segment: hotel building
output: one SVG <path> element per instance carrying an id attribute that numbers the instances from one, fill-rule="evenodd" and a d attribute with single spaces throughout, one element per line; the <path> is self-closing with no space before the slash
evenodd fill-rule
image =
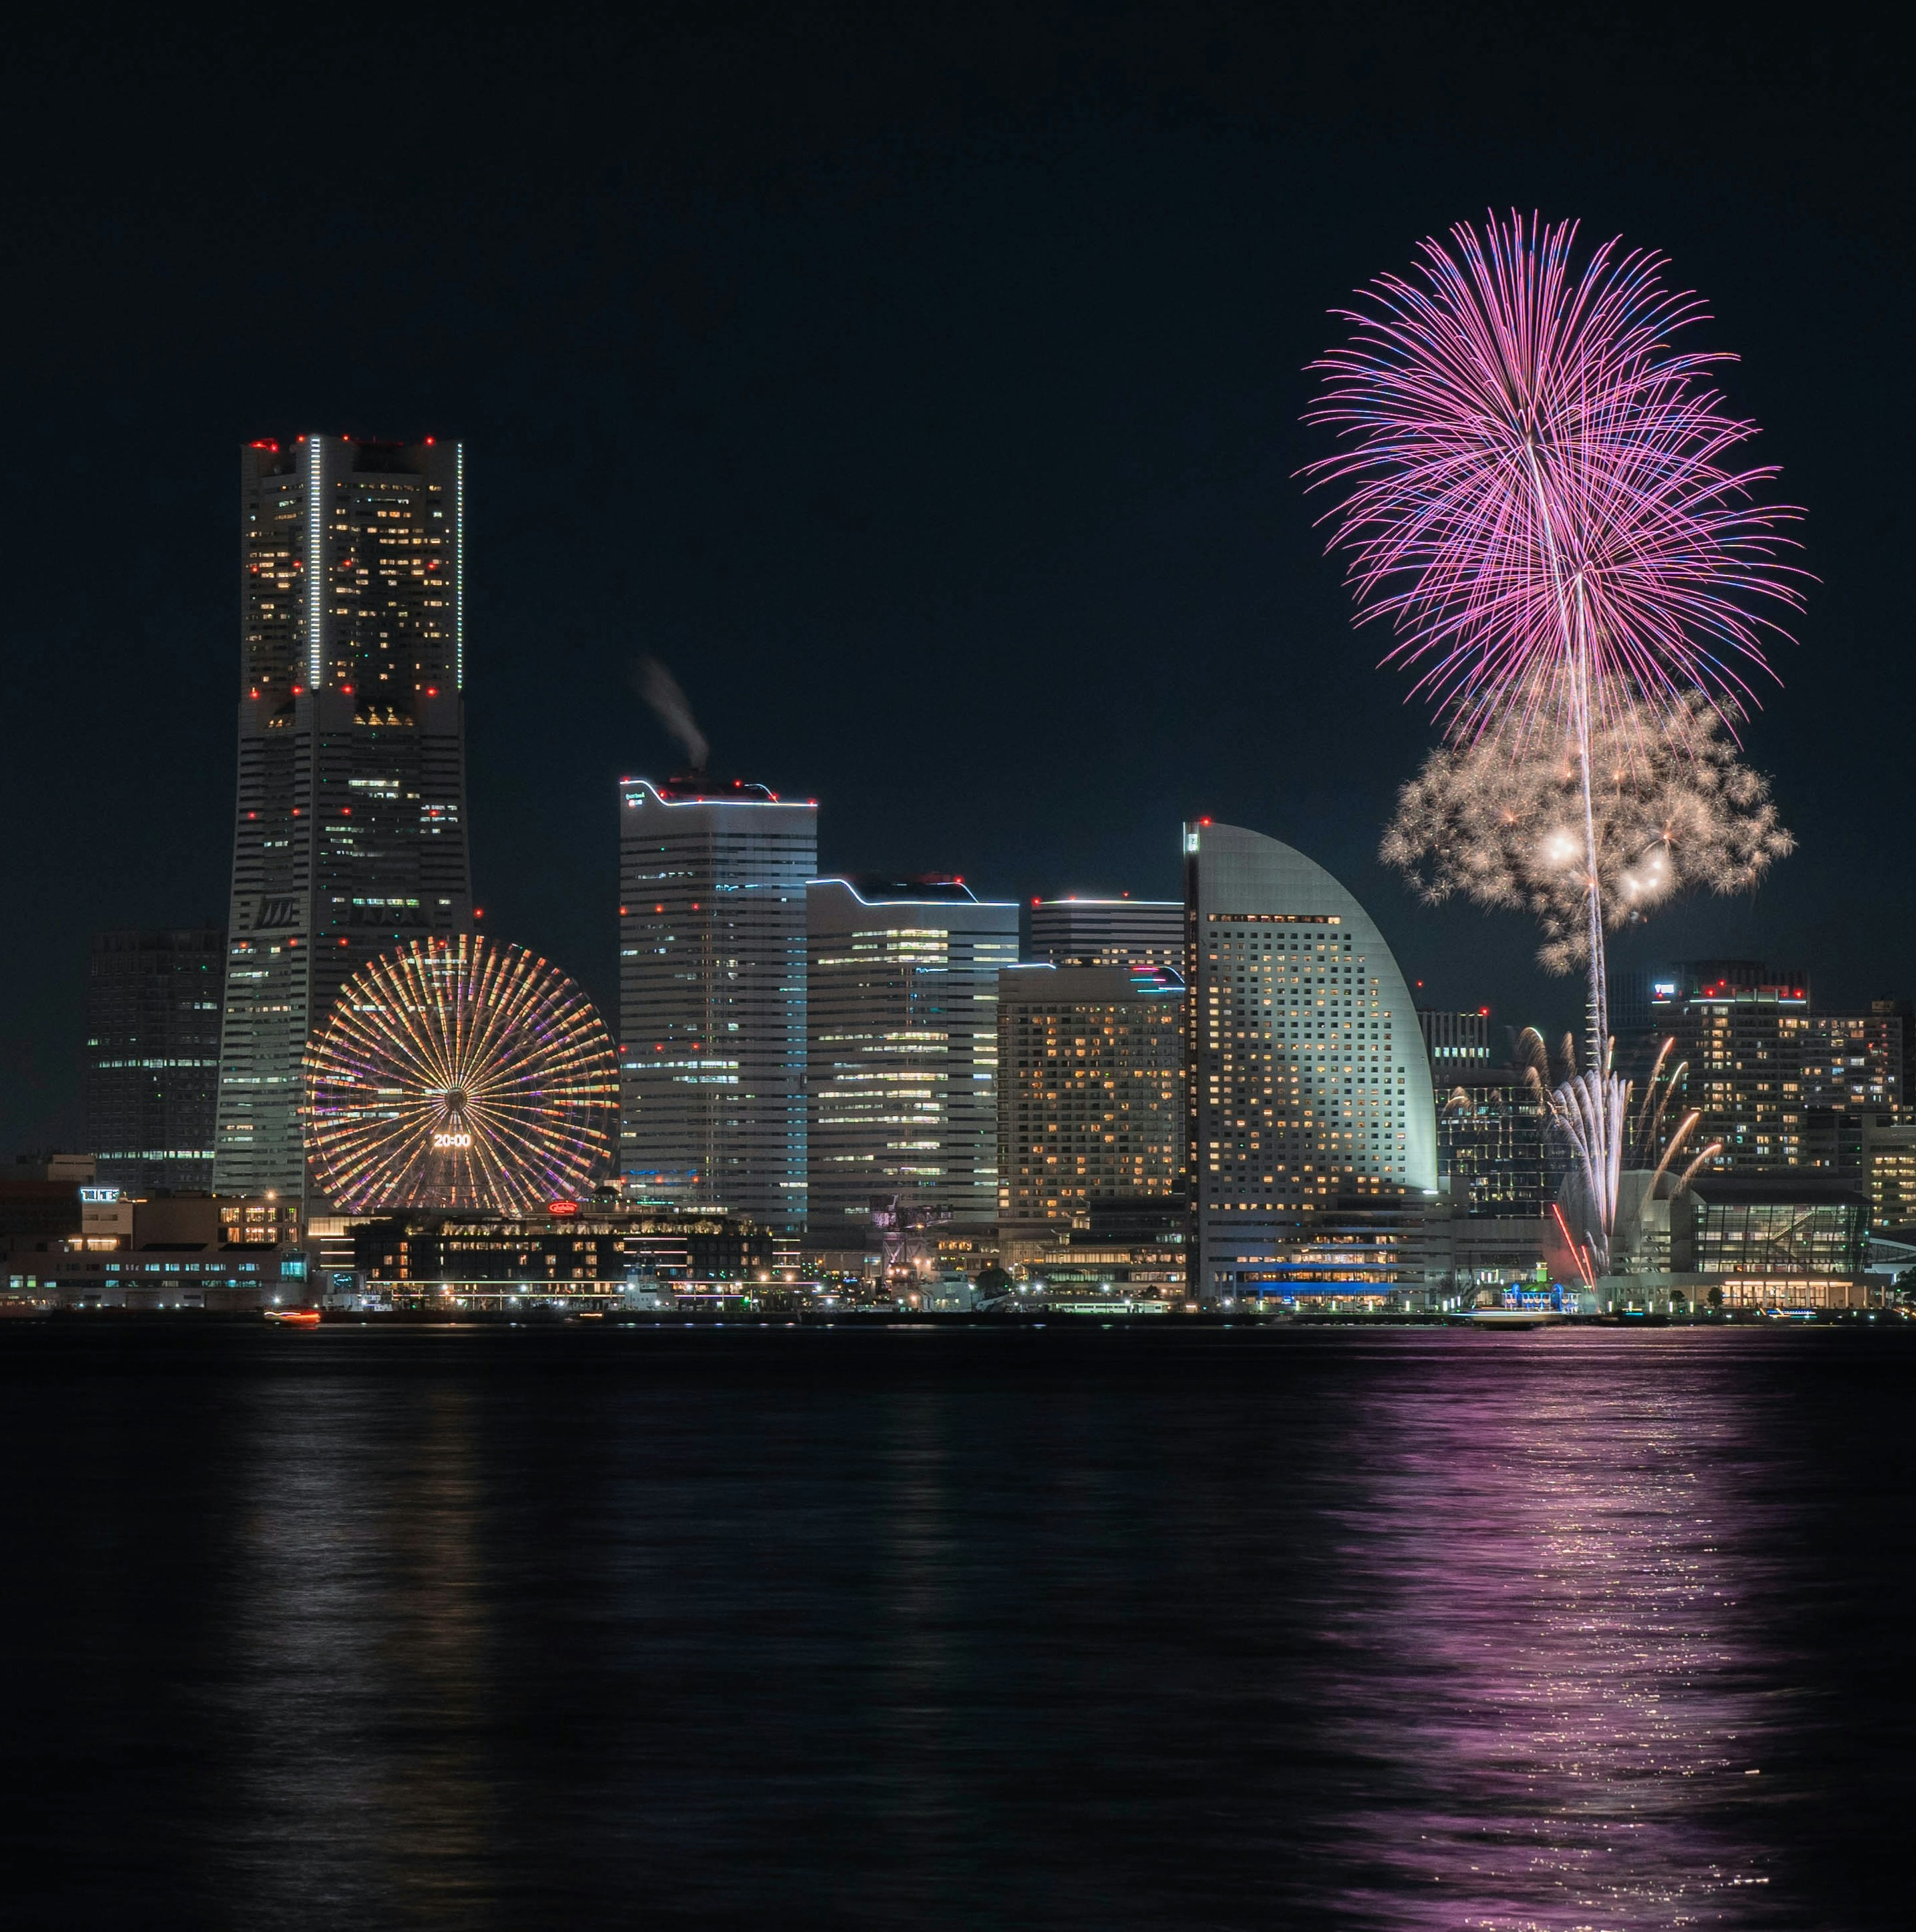
<path id="1" fill-rule="evenodd" d="M 1182 980 L 1164 966 L 1020 967 L 1001 974 L 999 983 L 999 1216 L 1001 1224 L 1088 1222 L 1092 1207 L 1120 1201 L 1170 1207 L 1183 1196 Z"/>
<path id="2" fill-rule="evenodd" d="M 1199 820 L 1185 826 L 1188 950 L 1185 1054 L 1194 1284 L 1203 1301 L 1278 1294 L 1355 1278 L 1382 1288 L 1410 1284 L 1422 1212 L 1437 1187 L 1435 1124 L 1428 1058 L 1409 988 L 1380 931 L 1351 895 L 1327 872 L 1290 847 L 1248 830 Z"/>
<path id="3" fill-rule="evenodd" d="M 1017 962 L 1019 908 L 1015 902 L 983 902 L 955 879 L 880 883 L 822 878 L 808 886 L 810 1234 L 815 1240 L 868 1225 L 873 1202 L 895 1198 L 908 1214 L 969 1226 L 992 1224 L 999 1211 L 997 998 L 1000 971 Z"/>
<path id="4" fill-rule="evenodd" d="M 730 1211 L 782 1232 L 802 1229 L 807 1210 L 806 883 L 816 872 L 816 801 L 785 800 L 758 784 L 714 785 L 698 774 L 663 783 L 632 778 L 620 782 L 620 1017 L 622 1114 L 620 1163 L 626 1192 L 635 1201 Z"/>
<path id="5" fill-rule="evenodd" d="M 212 1181 L 219 1193 L 305 1195 L 306 1172 L 299 1108 L 302 1055 L 344 980 L 370 956 L 409 940 L 470 931 L 473 914 L 465 814 L 463 722 L 463 462 L 457 442 L 396 443 L 310 435 L 242 452 L 241 627 L 237 805 Z"/>

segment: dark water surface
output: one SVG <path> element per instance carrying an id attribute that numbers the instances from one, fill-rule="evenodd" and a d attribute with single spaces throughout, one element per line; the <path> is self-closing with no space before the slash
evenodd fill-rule
<path id="1" fill-rule="evenodd" d="M 0 1336 L 0 1526 L 8 1622 L 0 1918 L 16 1925 L 277 1928 L 659 1926 L 1860 1928 L 1916 1925 L 1905 1822 L 1916 1784 L 1911 1684 L 1916 1337 L 1877 1330 L 1233 1332 L 1167 1324 L 1154 1329 L 450 1331 L 8 1325 Z"/>

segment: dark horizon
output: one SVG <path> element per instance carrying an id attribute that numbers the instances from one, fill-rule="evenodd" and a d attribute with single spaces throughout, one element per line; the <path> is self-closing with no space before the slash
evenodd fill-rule
<path id="1" fill-rule="evenodd" d="M 1538 973 L 1523 917 L 1419 905 L 1375 856 L 1384 818 L 1437 734 L 1352 610 L 1295 473 L 1319 444 L 1299 425 L 1308 362 L 1341 332 L 1326 311 L 1449 224 L 1515 206 L 1662 249 L 1712 310 L 1697 342 L 1735 351 L 1729 400 L 1760 422 L 1819 582 L 1746 742 L 1800 843 L 1755 900 L 1694 900 L 1617 944 L 1615 965 L 1713 956 L 1799 962 L 1827 1004 L 1915 994 L 1916 896 L 1881 854 L 1913 700 L 1897 674 L 1911 280 L 1907 81 L 1866 21 L 1753 37 L 1746 16 L 1614 13 L 1601 28 L 1402 8 L 1346 26 L 1224 4 L 1043 14 L 935 8 L 883 36 L 861 15 L 747 8 L 557 22 L 537 44 L 476 21 L 455 47 L 413 27 L 215 45 L 149 20 L 97 42 L 66 26 L 16 38 L 12 153 L 18 460 L 10 468 L 12 869 L 4 1122 L 12 1147 L 77 1146 L 86 942 L 95 930 L 224 920 L 234 789 L 238 448 L 301 430 L 462 438 L 469 470 L 467 732 L 473 873 L 487 931 L 549 956 L 614 1016 L 616 782 L 684 764 L 632 685 L 643 656 L 670 667 L 711 743 L 710 770 L 819 800 L 822 871 L 963 876 L 988 896 L 1178 893 L 1178 826 L 1204 814 L 1279 837 L 1326 866 L 1369 908 L 1427 1000 L 1558 1029 L 1575 1021 L 1580 986 Z"/>

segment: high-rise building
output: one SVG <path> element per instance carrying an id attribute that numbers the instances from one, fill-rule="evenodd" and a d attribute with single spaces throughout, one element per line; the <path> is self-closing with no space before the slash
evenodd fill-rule
<path id="1" fill-rule="evenodd" d="M 1167 967 L 1182 973 L 1185 952 L 1184 908 L 1181 902 L 1070 897 L 1033 902 L 1029 910 L 1029 958 L 1060 967 L 1119 967 L 1145 964 Z"/>
<path id="2" fill-rule="evenodd" d="M 622 1109 L 620 1166 L 626 1192 L 637 1199 L 729 1210 L 782 1232 L 802 1228 L 807 1210 L 806 884 L 816 872 L 816 801 L 785 800 L 755 783 L 711 784 L 698 773 L 662 784 L 634 778 L 620 781 L 620 1018 Z"/>
<path id="3" fill-rule="evenodd" d="M 1091 1208 L 1122 1201 L 1170 1205 L 1182 1195 L 1184 1102 L 1182 1088 L 1182 977 L 1165 966 L 1023 967 L 1001 973 L 999 982 L 999 1215 L 1001 1223 L 1088 1221 Z"/>
<path id="4" fill-rule="evenodd" d="M 1440 1086 L 1452 1073 L 1471 1067 L 1487 1068 L 1491 1062 L 1488 1008 L 1469 1012 L 1453 1012 L 1419 1008 L 1417 1016 L 1431 1063 L 1434 1081 Z"/>
<path id="5" fill-rule="evenodd" d="M 997 1114 L 999 974 L 1017 961 L 1017 904 L 981 901 L 955 879 L 899 882 L 821 879 L 808 887 L 810 1231 L 815 1240 L 867 1223 L 873 1201 L 895 1197 L 905 1211 L 964 1225 L 990 1225 L 998 1212 Z"/>
<path id="6" fill-rule="evenodd" d="M 223 1000 L 226 972 L 226 934 L 221 928 L 109 932 L 95 936 L 89 962 L 86 1101 L 88 1142 L 102 1181 L 135 1192 L 209 1189 L 212 1178 Z"/>
<path id="7" fill-rule="evenodd" d="M 1533 1219 L 1547 1214 L 1553 1196 L 1547 1157 L 1546 1108 L 1543 1094 L 1516 1070 L 1444 1062 L 1437 1066 L 1435 1091 L 1439 1172 L 1449 1183 L 1452 1209 L 1473 1218 Z"/>
<path id="8" fill-rule="evenodd" d="M 1716 960 L 1692 962 L 1680 968 L 1673 990 L 1653 1002 L 1662 1035 L 1674 1041 L 1666 1064 L 1687 1067 L 1683 1096 L 1701 1116 L 1689 1142 L 1698 1151 L 1715 1142 L 1722 1147 L 1710 1165 L 1725 1171 L 1792 1167 L 1804 1161 L 1804 1052 L 1812 1035 L 1809 984 L 1803 974 L 1749 961 Z"/>
<path id="9" fill-rule="evenodd" d="M 1205 1301 L 1281 1291 L 1293 1280 L 1326 1278 L 1324 1234 L 1369 1255 L 1409 1253 L 1417 1216 L 1437 1190 L 1436 1131 L 1429 1062 L 1409 987 L 1380 931 L 1353 896 L 1327 872 L 1293 848 L 1250 830 L 1200 820 L 1184 827 L 1189 938 L 1185 1053 L 1196 1286 Z M 1367 1269 L 1386 1275 L 1392 1265 L 1366 1261 Z"/>
<path id="10" fill-rule="evenodd" d="M 464 792 L 462 453 L 457 442 L 380 442 L 308 435 L 287 443 L 257 442 L 242 452 L 239 783 L 213 1178 L 221 1193 L 304 1192 L 306 1172 L 299 1106 L 302 1052 L 348 974 L 399 940 L 470 931 L 473 914 Z"/>
<path id="11" fill-rule="evenodd" d="M 1890 1114 L 1908 1106 L 1904 1076 L 1911 1022 L 1906 1003 L 1885 1000 L 1872 1002 L 1869 1012 L 1857 1013 L 1810 1012 L 1803 1037 L 1801 1093 L 1806 1107 Z"/>

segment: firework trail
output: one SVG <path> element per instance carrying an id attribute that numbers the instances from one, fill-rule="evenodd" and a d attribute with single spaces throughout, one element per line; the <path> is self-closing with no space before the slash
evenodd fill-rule
<path id="1" fill-rule="evenodd" d="M 1603 922 L 1611 930 L 1641 922 L 1658 906 L 1692 887 L 1726 893 L 1752 888 L 1794 842 L 1779 821 L 1767 782 L 1737 759 L 1719 718 L 1695 695 L 1662 706 L 1617 702 L 1602 709 L 1591 740 L 1592 821 Z M 1584 841 L 1581 766 L 1563 733 L 1554 750 L 1514 742 L 1509 728 L 1435 751 L 1401 794 L 1380 852 L 1430 904 L 1461 896 L 1485 906 L 1528 910 L 1544 931 L 1538 962 L 1548 971 L 1566 972 L 1587 963 L 1589 866 Z"/>
<path id="2" fill-rule="evenodd" d="M 1755 426 L 1727 414 L 1704 377 L 1723 355 L 1674 350 L 1668 338 L 1703 316 L 1696 297 L 1665 289 L 1661 256 L 1606 242 L 1573 273 L 1575 225 L 1512 217 L 1422 243 L 1415 279 L 1383 275 L 1362 292 L 1363 308 L 1338 311 L 1355 331 L 1350 343 L 1313 364 L 1323 386 L 1305 419 L 1334 430 L 1341 446 L 1307 470 L 1312 487 L 1339 486 L 1330 547 L 1345 552 L 1361 619 L 1387 618 L 1398 638 L 1386 658 L 1414 669 L 1456 746 L 1501 737 L 1572 758 L 1581 812 L 1584 954 L 1588 970 L 1587 1065 L 1559 1091 L 1593 1252 L 1605 1264 L 1625 1130 L 1623 1086 L 1608 1070 L 1602 849 L 1593 754 L 1644 704 L 1688 704 L 1693 692 L 1728 726 L 1745 715 L 1777 612 L 1800 608 L 1802 574 L 1783 562 L 1782 529 L 1800 512 L 1756 500 L 1773 468 L 1737 466 Z"/>

